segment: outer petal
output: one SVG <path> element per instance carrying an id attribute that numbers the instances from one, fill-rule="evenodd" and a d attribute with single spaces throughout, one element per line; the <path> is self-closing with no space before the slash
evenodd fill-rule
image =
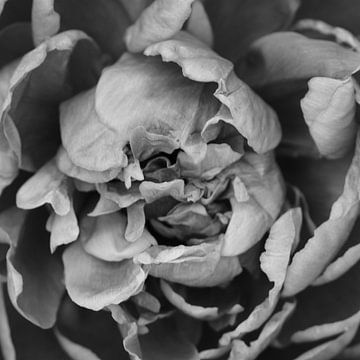
<path id="1" fill-rule="evenodd" d="M 224 333 L 220 340 L 220 345 L 228 345 L 232 339 L 240 338 L 245 334 L 258 329 L 271 314 L 274 310 L 279 299 L 281 290 L 286 276 L 286 272 L 290 258 L 292 246 L 297 236 L 297 228 L 298 220 L 296 219 L 300 214 L 298 209 L 292 209 L 287 212 L 278 219 L 271 228 L 269 236 L 265 243 L 265 249 L 260 258 L 261 268 L 268 278 L 274 284 L 267 297 L 264 302 L 258 305 L 249 316 L 232 331 Z"/>
<path id="2" fill-rule="evenodd" d="M 284 296 L 290 296 L 295 294 L 304 289 L 320 275 L 346 241 L 349 235 L 358 215 L 360 203 L 359 195 L 360 163 L 360 141 L 358 137 L 354 158 L 346 176 L 344 189 L 342 194 L 332 206 L 329 219 L 322 224 L 315 230 L 314 235 L 307 243 L 304 248 L 297 253 L 292 260 L 291 264 L 288 271 L 284 287 Z"/>
<path id="3" fill-rule="evenodd" d="M 89 61 L 84 68 L 84 74 L 87 74 L 94 62 L 94 57 L 97 58 L 99 54 L 95 44 L 81 32 L 71 31 L 57 36 L 44 43 L 24 57 L 17 68 L 10 82 L 10 92 L 5 101 L 1 120 L 3 124 L 5 133 L 11 148 L 17 156 L 22 167 L 28 170 L 32 170 L 41 166 L 54 155 L 60 142 L 56 103 L 62 101 L 73 94 L 77 86 L 74 78 L 81 79 L 83 75 L 69 76 L 69 72 L 76 64 L 78 55 L 87 54 Z M 78 51 L 77 46 L 83 47 Z"/>
<path id="4" fill-rule="evenodd" d="M 342 156 L 352 149 L 355 140 L 357 127 L 355 119 L 355 112 L 356 108 L 355 97 L 355 91 L 350 77 L 345 80 L 339 80 L 327 78 L 314 77 L 309 82 L 309 91 L 301 102 L 302 111 L 304 115 L 305 121 L 309 127 L 310 132 L 319 150 L 320 154 L 329 158 L 337 158 Z"/>
<path id="5" fill-rule="evenodd" d="M 7 255 L 8 287 L 9 295 L 13 304 L 20 313 L 26 318 L 40 327 L 47 328 L 54 325 L 58 308 L 64 291 L 62 276 L 62 267 L 58 257 L 50 254 L 47 234 L 45 228 L 45 216 L 44 211 L 39 210 L 31 212 L 24 220 L 25 214 L 19 210 L 15 209 L 11 209 L 6 212 L 2 213 L 3 221 L 12 221 L 12 227 L 9 232 L 12 245 Z M 8 225 L 4 226 L 5 230 Z M 23 225 L 25 229 L 21 229 Z M 21 224 L 25 221 L 24 225 Z"/>

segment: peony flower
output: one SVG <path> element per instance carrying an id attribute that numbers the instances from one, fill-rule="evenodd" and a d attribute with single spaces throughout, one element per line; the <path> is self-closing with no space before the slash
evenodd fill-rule
<path id="1" fill-rule="evenodd" d="M 214 359 L 245 360 L 274 358 L 300 360 L 353 359 L 359 358 L 358 331 L 360 320 L 357 287 L 359 269 L 358 216 L 360 204 L 360 143 L 357 120 L 360 43 L 355 1 L 306 0 L 244 1 L 106 0 L 69 2 L 64 0 L 0 1 L 0 99 L 1 105 L 0 152 L 0 353 L 4 359 L 86 359 L 181 360 Z"/>

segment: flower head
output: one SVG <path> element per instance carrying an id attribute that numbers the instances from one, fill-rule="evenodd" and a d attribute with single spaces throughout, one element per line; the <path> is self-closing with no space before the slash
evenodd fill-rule
<path id="1" fill-rule="evenodd" d="M 246 1 L 104 0 L 71 2 L 64 0 L 23 0 L 21 10 L 14 0 L 5 1 L 0 10 L 0 46 L 5 54 L 0 59 L 0 99 L 2 106 L 0 125 L 0 316 L 0 348 L 5 360 L 18 358 L 127 359 L 141 360 L 256 359 L 275 357 L 290 359 L 350 359 L 359 356 L 356 341 L 360 317 L 357 290 L 359 250 L 357 236 L 360 201 L 360 146 L 357 122 L 359 43 L 351 8 L 359 6 L 348 0 L 342 8 L 334 1 L 316 1 L 317 9 L 307 0 Z"/>

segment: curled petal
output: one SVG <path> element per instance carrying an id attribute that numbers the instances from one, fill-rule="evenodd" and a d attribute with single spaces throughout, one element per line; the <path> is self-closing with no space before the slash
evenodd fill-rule
<path id="1" fill-rule="evenodd" d="M 291 296 L 306 288 L 311 283 L 319 276 L 334 257 L 346 241 L 350 233 L 358 215 L 360 203 L 359 201 L 360 157 L 360 142 L 358 137 L 354 157 L 346 176 L 343 192 L 336 202 L 332 205 L 329 219 L 323 223 L 315 230 L 314 235 L 306 244 L 304 248 L 295 254 L 289 267 L 284 287 L 284 296 Z"/>
<path id="2" fill-rule="evenodd" d="M 355 93 L 351 78 L 342 81 L 336 79 L 315 77 L 308 82 L 309 90 L 305 97 L 301 100 L 301 107 L 304 115 L 305 121 L 309 127 L 310 132 L 319 150 L 320 154 L 329 158 L 337 158 L 342 156 L 352 149 L 355 140 L 357 127 L 355 119 L 355 112 L 356 108 L 355 101 Z"/>

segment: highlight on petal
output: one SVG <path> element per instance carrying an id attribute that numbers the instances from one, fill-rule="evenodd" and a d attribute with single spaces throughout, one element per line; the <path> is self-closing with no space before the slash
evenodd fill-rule
<path id="1" fill-rule="evenodd" d="M 263 323 L 271 314 L 274 310 L 280 297 L 280 293 L 284 283 L 292 249 L 293 244 L 298 234 L 299 221 L 297 217 L 301 216 L 300 208 L 289 210 L 278 219 L 271 228 L 269 235 L 265 243 L 265 250 L 260 257 L 260 265 L 261 269 L 266 275 L 269 281 L 273 282 L 273 286 L 269 291 L 268 296 L 264 301 L 255 307 L 248 317 L 233 330 L 223 334 L 219 342 L 223 346 L 228 345 L 233 339 L 240 338 L 247 333 L 251 332 L 259 328 Z"/>
<path id="2" fill-rule="evenodd" d="M 96 311 L 100 310 L 109 305 L 113 304 L 117 304 L 126 300 L 141 290 L 146 277 L 146 273 L 140 265 L 135 264 L 130 260 L 126 260 L 119 262 L 109 262 L 98 259 L 89 254 L 84 250 L 80 241 L 78 241 L 66 248 L 63 255 L 64 268 L 65 272 L 65 285 L 71 299 L 79 305 Z"/>
<path id="3" fill-rule="evenodd" d="M 95 217 L 84 217 L 81 222 L 80 240 L 85 251 L 93 256 L 106 261 L 121 261 L 125 259 L 131 259 L 138 254 L 144 251 L 152 245 L 156 244 L 156 240 L 152 236 L 147 230 L 143 228 L 141 234 L 136 240 L 131 242 L 126 239 L 127 220 L 124 214 L 119 212 Z"/>
<path id="4" fill-rule="evenodd" d="M 305 121 L 309 127 L 310 132 L 319 150 L 320 154 L 329 158 L 338 158 L 342 156 L 352 149 L 355 140 L 357 127 L 355 119 L 356 104 L 355 101 L 355 93 L 351 78 L 340 80 L 328 78 L 314 77 L 308 82 L 309 90 L 305 97 L 301 100 L 301 107 L 304 115 Z"/>
<path id="5" fill-rule="evenodd" d="M 121 2 L 116 0 L 97 0 L 93 1 L 79 0 L 74 3 L 69 0 L 33 0 L 32 23 L 35 44 L 38 45 L 45 40 L 53 36 L 59 31 L 63 31 L 75 29 L 83 31 L 93 38 L 105 52 L 109 54 L 116 60 L 124 51 L 125 47 L 123 37 L 126 29 L 130 23 L 130 19 Z"/>
<path id="6" fill-rule="evenodd" d="M 145 55 L 150 56 L 160 55 L 164 61 L 177 63 L 182 69 L 183 75 L 197 82 L 216 82 L 218 87 L 214 95 L 230 112 L 232 117 L 230 120 L 222 119 L 232 126 L 242 135 L 247 139 L 249 144 L 256 152 L 263 153 L 272 149 L 279 143 L 281 135 L 281 130 L 275 113 L 244 83 L 234 74 L 232 64 L 228 61 L 220 57 L 204 44 L 194 38 L 190 35 L 183 33 L 179 33 L 173 39 L 157 43 L 148 47 L 145 51 Z M 218 126 L 220 119 L 215 116 L 204 125 L 203 133 L 210 126 Z"/>
<path id="7" fill-rule="evenodd" d="M 75 82 L 80 81 L 85 85 L 90 79 L 83 79 L 83 75 L 88 73 L 100 54 L 96 44 L 89 39 L 85 34 L 75 31 L 70 31 L 58 35 L 41 44 L 38 48 L 27 54 L 20 62 L 11 80 L 9 93 L 5 101 L 1 121 L 4 127 L 5 134 L 12 150 L 20 163 L 21 169 L 32 170 L 39 168 L 55 154 L 60 143 L 60 136 L 58 122 L 58 113 L 57 104 L 74 94 L 78 86 Z M 72 74 L 72 69 L 77 64 L 78 56 L 87 56 L 87 62 L 83 67 L 83 73 Z"/>
<path id="8" fill-rule="evenodd" d="M 360 201 L 359 196 L 360 162 L 360 141 L 358 135 L 354 157 L 346 176 L 343 192 L 332 206 L 329 218 L 318 227 L 314 232 L 314 236 L 308 240 L 304 248 L 295 254 L 289 267 L 284 287 L 283 296 L 291 296 L 303 290 L 321 274 L 337 253 L 346 241 L 353 227 L 359 212 Z"/>
<path id="9" fill-rule="evenodd" d="M 54 325 L 58 308 L 64 291 L 62 271 L 62 267 L 58 257 L 50 254 L 48 240 L 48 235 L 45 229 L 45 222 L 46 212 L 42 210 L 31 211 L 27 215 L 19 209 L 11 209 L 2 213 L 2 217 L 9 217 L 13 223 L 13 228 L 11 231 L 16 233 L 10 236 L 11 246 L 7 256 L 8 290 L 11 301 L 14 306 L 26 319 L 43 328 L 48 328 Z"/>
<path id="10" fill-rule="evenodd" d="M 180 3 L 175 0 L 155 0 L 149 7 L 145 9 L 135 23 L 128 28 L 126 32 L 125 39 L 129 51 L 134 52 L 141 52 L 148 46 L 163 40 L 170 38 L 180 31 L 186 21 L 190 16 L 194 0 L 185 0 Z"/>
<path id="11" fill-rule="evenodd" d="M 22 186 L 17 192 L 16 201 L 18 207 L 24 209 L 33 209 L 41 206 L 47 203 L 51 204 L 56 214 L 63 216 L 67 215 L 70 211 L 71 204 L 70 193 L 70 186 L 69 181 L 67 178 L 57 167 L 54 160 L 49 161 L 28 180 Z"/>

